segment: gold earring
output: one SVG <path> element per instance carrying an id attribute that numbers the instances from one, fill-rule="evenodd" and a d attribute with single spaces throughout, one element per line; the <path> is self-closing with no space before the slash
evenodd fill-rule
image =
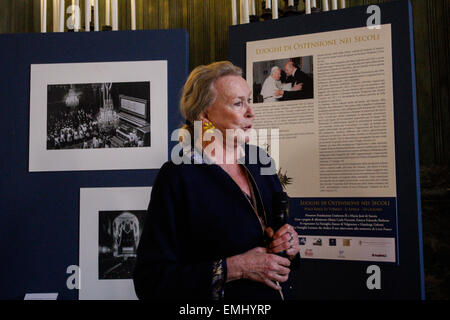
<path id="1" fill-rule="evenodd" d="M 210 131 L 214 129 L 215 127 L 209 120 L 205 120 L 203 123 L 203 129 L 206 133 L 206 131 Z"/>

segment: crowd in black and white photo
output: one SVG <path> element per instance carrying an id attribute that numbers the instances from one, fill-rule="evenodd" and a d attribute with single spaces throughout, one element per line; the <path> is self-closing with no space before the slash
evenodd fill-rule
<path id="1" fill-rule="evenodd" d="M 69 110 L 62 110 L 57 114 L 53 114 L 49 115 L 48 124 L 47 149 L 83 148 L 95 148 L 108 147 L 108 141 L 104 141 L 106 137 L 100 138 L 100 136 L 97 122 L 93 114 L 87 112 L 83 109 L 71 109 Z"/>
<path id="2" fill-rule="evenodd" d="M 102 148 L 108 148 L 113 147 L 112 140 L 117 133 L 114 129 L 109 132 L 102 132 L 99 127 L 95 114 L 88 111 L 82 108 L 75 108 L 77 109 L 63 110 L 58 113 L 49 115 L 48 124 L 47 149 L 79 149 Z M 137 136 L 136 132 L 129 132 L 129 138 L 124 141 L 122 147 L 143 147 L 143 141 Z"/>

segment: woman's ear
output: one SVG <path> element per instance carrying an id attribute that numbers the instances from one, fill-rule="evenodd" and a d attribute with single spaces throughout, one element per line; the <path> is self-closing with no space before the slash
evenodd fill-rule
<path id="1" fill-rule="evenodd" d="M 205 121 L 209 121 L 207 114 L 204 110 L 203 112 L 201 112 L 199 116 L 199 120 L 203 122 L 203 121 L 207 120 Z"/>

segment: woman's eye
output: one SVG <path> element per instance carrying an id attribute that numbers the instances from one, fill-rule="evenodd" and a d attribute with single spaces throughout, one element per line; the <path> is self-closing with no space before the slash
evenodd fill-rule
<path id="1" fill-rule="evenodd" d="M 237 102 L 236 103 L 235 101 L 234 106 L 238 107 L 242 106 L 243 102 L 241 101 Z"/>

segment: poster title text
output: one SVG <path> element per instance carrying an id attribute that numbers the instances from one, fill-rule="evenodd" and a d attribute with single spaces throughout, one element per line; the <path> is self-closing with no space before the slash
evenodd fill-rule
<path id="1" fill-rule="evenodd" d="M 315 48 L 336 46 L 345 45 L 356 43 L 372 41 L 378 41 L 382 38 L 380 34 L 367 34 L 365 35 L 361 35 L 350 37 L 346 37 L 338 39 L 324 40 L 311 41 L 303 42 L 297 42 L 292 44 L 288 44 L 279 46 L 264 48 L 256 48 L 256 55 L 278 53 L 299 50 Z"/>

